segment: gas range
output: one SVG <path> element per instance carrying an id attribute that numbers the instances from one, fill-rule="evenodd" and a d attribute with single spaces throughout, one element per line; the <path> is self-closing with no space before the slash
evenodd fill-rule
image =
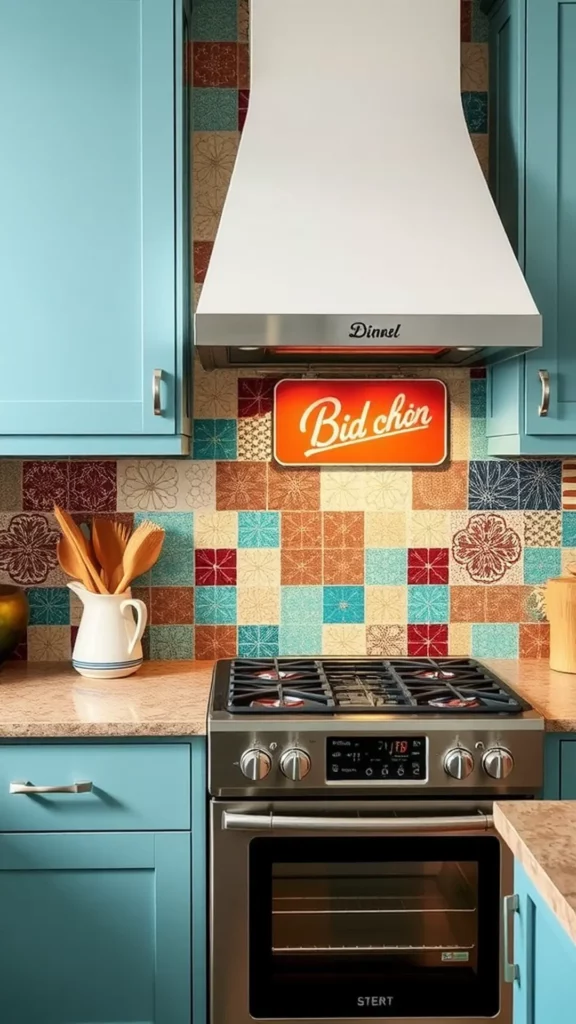
<path id="1" fill-rule="evenodd" d="M 208 720 L 210 793 L 215 797 L 311 797 L 416 795 L 461 797 L 535 794 L 542 784 L 544 722 L 540 715 L 482 663 L 468 658 L 263 658 L 220 661 L 216 664 Z"/>

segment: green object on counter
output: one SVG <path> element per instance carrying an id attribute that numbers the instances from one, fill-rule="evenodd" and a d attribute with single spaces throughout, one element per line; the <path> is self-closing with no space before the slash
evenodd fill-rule
<path id="1" fill-rule="evenodd" d="M 27 597 L 24 591 L 17 587 L 9 585 L 0 585 L 0 664 L 6 660 L 13 652 L 21 641 L 25 639 L 29 612 Z"/>

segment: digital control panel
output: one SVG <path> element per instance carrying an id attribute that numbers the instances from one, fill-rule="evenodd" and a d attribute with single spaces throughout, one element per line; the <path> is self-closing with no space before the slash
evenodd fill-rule
<path id="1" fill-rule="evenodd" d="M 328 738 L 326 742 L 326 777 L 329 782 L 424 782 L 427 777 L 427 740 L 425 736 L 411 736 L 409 737 L 374 737 Z"/>

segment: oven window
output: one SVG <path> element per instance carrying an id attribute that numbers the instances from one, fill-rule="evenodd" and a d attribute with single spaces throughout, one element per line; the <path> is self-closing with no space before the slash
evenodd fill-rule
<path id="1" fill-rule="evenodd" d="M 250 843 L 250 1005 L 254 1017 L 493 1016 L 499 1009 L 499 955 L 500 849 L 496 837 L 421 837 L 292 839 L 262 838 Z"/>

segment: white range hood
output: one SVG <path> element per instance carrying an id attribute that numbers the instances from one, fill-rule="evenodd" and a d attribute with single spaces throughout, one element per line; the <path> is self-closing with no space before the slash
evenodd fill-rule
<path id="1" fill-rule="evenodd" d="M 251 0 L 251 89 L 248 115 L 196 317 L 196 343 L 206 365 L 225 365 L 239 349 L 245 361 L 276 362 L 286 354 L 292 361 L 309 362 L 317 348 L 335 360 L 366 348 L 399 362 L 413 355 L 421 361 L 474 362 L 513 354 L 541 344 L 541 320 L 492 201 L 467 131 L 460 95 L 460 0 Z"/>

